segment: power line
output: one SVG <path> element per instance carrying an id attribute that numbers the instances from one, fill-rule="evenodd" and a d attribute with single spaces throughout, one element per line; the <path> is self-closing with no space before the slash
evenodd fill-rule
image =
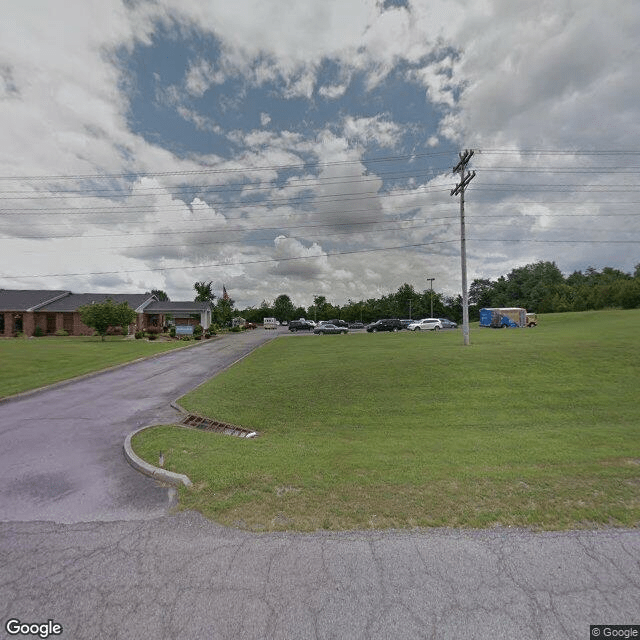
<path id="1" fill-rule="evenodd" d="M 334 252 L 328 252 L 313 256 L 301 256 L 230 262 L 222 262 L 198 265 L 187 266 L 183 265 L 172 267 L 159 267 L 142 269 L 126 270 L 121 269 L 109 271 L 82 273 L 51 274 L 8 276 L 2 276 L 6 279 L 40 278 L 57 277 L 72 277 L 85 276 L 108 275 L 127 273 L 134 273 L 209 268 L 234 266 L 280 262 L 314 259 L 343 255 L 378 252 L 421 247 L 440 244 L 444 244 L 455 242 L 454 240 L 444 240 L 425 243 L 410 244 L 392 247 L 388 247 L 364 249 Z"/>
<path id="2" fill-rule="evenodd" d="M 411 220 L 403 221 L 383 220 L 381 221 L 364 221 L 337 223 L 328 223 L 316 225 L 298 225 L 267 227 L 231 228 L 202 228 L 191 230 L 154 231 L 133 233 L 129 232 L 122 233 L 91 235 L 82 234 L 50 235 L 20 235 L 20 239 L 42 240 L 65 239 L 70 239 L 74 238 L 85 239 L 108 238 L 138 236 L 175 235 L 197 234 L 202 235 L 208 233 L 252 233 L 258 231 L 279 231 L 297 229 L 329 228 L 342 226 L 347 227 L 356 227 L 397 223 L 401 224 L 410 223 Z M 409 228 L 429 227 L 432 222 L 454 218 L 456 216 L 446 216 L 441 218 L 436 218 L 423 225 L 415 225 Z M 16 240 L 15 236 L 0 237 L 0 240 Z M 365 231 L 359 230 L 344 232 L 350 234 L 359 234 Z M 378 231 L 401 230 L 408 227 L 399 227 L 395 229 L 384 229 Z"/>
<path id="3" fill-rule="evenodd" d="M 210 167 L 194 170 L 151 172 L 144 171 L 115 173 L 56 175 L 26 175 L 0 176 L 0 180 L 46 180 L 123 178 L 206 175 L 235 174 L 249 172 L 275 170 L 298 170 L 309 167 L 328 167 L 387 162 L 406 160 L 412 161 L 416 159 L 449 155 L 452 151 L 433 151 L 424 153 L 368 158 L 359 158 L 355 160 L 348 160 L 328 162 L 309 162 L 305 161 L 284 165 L 265 165 L 253 167 L 216 168 Z"/>
<path id="4" fill-rule="evenodd" d="M 328 162 L 306 161 L 280 165 L 266 165 L 239 167 L 217 168 L 206 166 L 201 169 L 173 171 L 136 171 L 111 173 L 105 172 L 94 174 L 53 174 L 45 175 L 29 174 L 0 176 L 0 180 L 60 180 L 133 178 L 144 177 L 233 174 L 256 171 L 279 170 L 298 170 L 308 167 L 319 167 L 342 166 L 388 162 L 394 162 L 403 160 L 410 161 L 421 158 L 439 157 L 450 156 L 452 149 L 446 150 L 368 158 Z M 528 156 L 532 155 L 593 157 L 614 156 L 640 156 L 640 150 L 625 150 L 621 149 L 601 150 L 561 149 L 504 149 L 484 148 L 477 151 L 483 155 L 505 155 Z"/>
<path id="5" fill-rule="evenodd" d="M 364 174 L 359 174 L 340 176 L 314 176 L 292 183 L 286 182 L 279 186 L 271 181 L 267 184 L 259 183 L 204 184 L 193 185 L 188 183 L 177 186 L 171 187 L 171 191 L 196 191 L 208 193 L 233 193 L 237 192 L 292 189 L 316 186 L 351 184 L 379 181 L 383 178 L 389 180 L 405 180 L 417 177 L 423 177 L 425 173 L 435 176 L 441 175 L 442 171 L 421 168 L 409 172 L 378 172 L 372 175 Z M 123 197 L 157 195 L 166 195 L 169 187 L 162 185 L 150 187 L 135 186 L 135 191 L 144 193 L 130 193 L 131 184 L 124 188 L 103 188 L 50 189 L 44 196 L 33 195 L 33 190 L 3 190 L 0 194 L 30 194 L 30 198 L 37 199 L 57 195 L 69 197 L 75 194 L 111 194 L 115 197 Z M 11 196 L 2 199 L 20 199 Z M 108 197 L 106 195 L 95 197 Z"/>
<path id="6" fill-rule="evenodd" d="M 469 239 L 475 242 L 494 242 L 533 243 L 537 243 L 552 244 L 556 243 L 565 244 L 640 244 L 640 239 L 628 240 L 601 240 L 591 239 L 587 240 L 565 239 L 535 239 L 531 238 L 521 239 L 506 238 L 496 239 L 487 239 L 476 238 L 472 239 Z"/>
<path id="7" fill-rule="evenodd" d="M 179 243 L 139 244 L 131 245 L 106 245 L 99 247 L 92 247 L 90 251 L 103 250 L 166 248 L 171 247 L 190 248 L 196 246 L 207 246 L 245 243 L 246 239 L 226 240 L 219 240 L 192 241 Z M 350 231 L 317 234 L 287 235 L 285 239 L 306 240 L 317 238 L 332 238 L 336 236 L 354 235 L 355 233 L 359 235 L 390 232 L 401 232 L 421 229 L 432 228 L 432 225 L 415 225 L 409 226 L 376 230 L 360 230 L 356 232 Z M 253 246 L 261 246 L 257 243 L 264 242 L 273 243 L 274 239 L 273 235 L 260 238 L 253 238 Z M 35 251 L 23 251 L 25 253 L 42 255 L 42 248 Z M 435 227 L 449 227 L 451 223 L 441 223 Z M 54 236 L 51 240 L 68 239 L 64 236 Z M 109 238 L 113 236 L 92 236 L 92 238 Z M 122 235 L 137 235 L 135 234 L 118 234 Z M 83 251 L 81 246 L 77 251 Z M 58 250 L 52 247 L 53 252 Z"/>

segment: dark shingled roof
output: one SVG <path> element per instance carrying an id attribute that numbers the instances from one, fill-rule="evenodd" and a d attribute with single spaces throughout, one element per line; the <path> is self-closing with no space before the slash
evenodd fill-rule
<path id="1" fill-rule="evenodd" d="M 71 294 L 66 297 L 47 305 L 39 310 L 49 312 L 71 312 L 75 311 L 81 306 L 96 303 L 102 303 L 109 299 L 118 304 L 125 301 L 132 309 L 136 309 L 152 298 L 151 294 L 123 294 L 101 293 L 86 293 L 84 294 Z"/>
<path id="2" fill-rule="evenodd" d="M 176 313 L 180 312 L 197 313 L 211 308 L 211 304 L 208 302 L 178 301 L 174 302 L 164 301 L 154 301 L 145 308 L 145 313 Z"/>
<path id="3" fill-rule="evenodd" d="M 12 290 L 0 289 L 0 311 L 36 311 L 43 306 L 60 298 L 71 295 L 69 291 L 57 290 Z"/>

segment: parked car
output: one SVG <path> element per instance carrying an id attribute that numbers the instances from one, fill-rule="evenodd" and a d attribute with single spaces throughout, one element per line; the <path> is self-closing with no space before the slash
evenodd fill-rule
<path id="1" fill-rule="evenodd" d="M 307 321 L 298 320 L 294 320 L 289 323 L 288 327 L 289 331 L 293 332 L 302 331 L 309 331 L 313 330 L 314 326 L 311 322 Z"/>
<path id="2" fill-rule="evenodd" d="M 400 320 L 396 318 L 397 319 L 381 319 L 371 324 L 367 325 L 366 331 L 374 333 L 380 331 L 391 331 L 396 332 L 403 329 L 404 326 Z"/>
<path id="3" fill-rule="evenodd" d="M 456 329 L 458 325 L 456 323 L 445 318 L 439 318 L 440 321 L 443 329 Z"/>
<path id="4" fill-rule="evenodd" d="M 361 329 L 365 328 L 365 325 L 361 322 L 354 322 L 350 324 L 349 323 L 349 328 L 352 329 Z"/>
<path id="5" fill-rule="evenodd" d="M 348 327 L 337 326 L 333 324 L 329 323 L 323 323 L 318 325 L 314 330 L 313 328 L 313 333 L 321 335 L 326 334 L 348 334 Z"/>
<path id="6" fill-rule="evenodd" d="M 441 321 L 437 318 L 425 318 L 420 320 L 409 325 L 407 328 L 412 331 L 431 330 L 437 331 L 443 328 Z"/>
<path id="7" fill-rule="evenodd" d="M 399 321 L 403 324 L 404 328 L 406 328 L 415 321 L 410 319 L 402 319 Z"/>
<path id="8" fill-rule="evenodd" d="M 323 320 L 318 323 L 319 324 L 332 324 L 339 327 L 343 327 L 348 328 L 349 326 L 347 322 L 343 320 L 339 319 L 331 319 L 327 320 Z"/>

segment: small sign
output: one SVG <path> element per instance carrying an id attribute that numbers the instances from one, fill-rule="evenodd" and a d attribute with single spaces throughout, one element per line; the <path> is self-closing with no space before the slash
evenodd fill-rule
<path id="1" fill-rule="evenodd" d="M 193 335 L 193 331 L 194 327 L 190 325 L 176 325 L 176 335 Z"/>

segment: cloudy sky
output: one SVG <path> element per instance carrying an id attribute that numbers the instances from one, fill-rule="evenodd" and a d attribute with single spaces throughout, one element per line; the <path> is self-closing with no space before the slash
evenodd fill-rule
<path id="1" fill-rule="evenodd" d="M 165 290 L 173 300 L 194 299 L 193 282 L 211 280 L 218 294 L 224 285 L 240 309 L 285 293 L 305 307 L 319 294 L 338 304 L 388 294 L 407 281 L 420 291 L 435 277 L 434 289 L 451 296 L 461 292 L 459 198 L 449 195 L 459 178 L 451 172 L 464 148 L 476 151 L 468 166 L 477 173 L 465 194 L 468 278 L 494 278 L 535 260 L 554 260 L 563 272 L 610 266 L 629 272 L 640 262 L 640 83 L 638 79 L 640 4 L 635 0 L 446 0 L 154 0 L 66 0 L 62 2 L 26 0 L 4 4 L 0 35 L 0 288 L 66 288 L 76 292 Z"/>

